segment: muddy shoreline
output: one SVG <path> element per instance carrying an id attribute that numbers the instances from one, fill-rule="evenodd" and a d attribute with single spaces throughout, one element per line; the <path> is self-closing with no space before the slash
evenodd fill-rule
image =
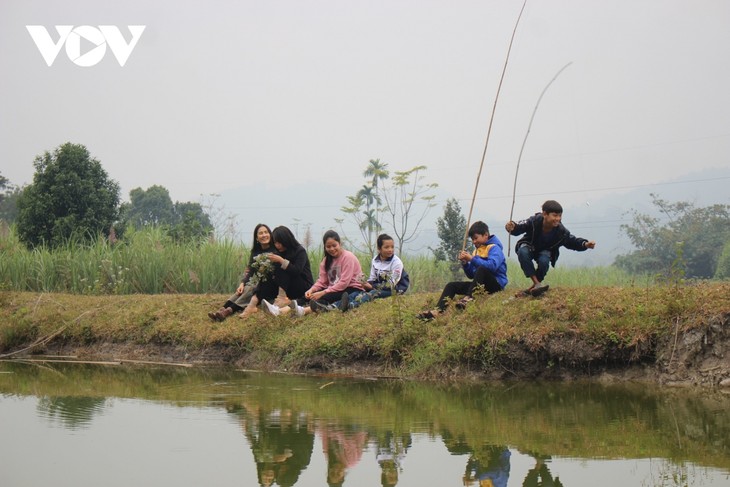
<path id="1" fill-rule="evenodd" d="M 483 367 L 462 363 L 412 376 L 393 366 L 372 361 L 334 360 L 323 357 L 310 358 L 300 363 L 286 365 L 260 356 L 255 352 L 242 353 L 234 347 L 220 345 L 202 348 L 168 344 L 104 343 L 84 344 L 56 341 L 12 359 L 52 360 L 56 357 L 66 361 L 116 362 L 132 365 L 156 365 L 213 367 L 232 367 L 274 372 L 301 373 L 362 377 L 413 378 L 424 380 L 454 381 L 531 380 L 568 381 L 589 379 L 605 383 L 628 382 L 644 382 L 676 387 L 718 387 L 730 390 L 730 317 L 718 318 L 703 327 L 682 332 L 655 343 L 649 342 L 637 345 L 634 349 L 596 347 L 574 335 L 551 336 L 540 349 L 535 350 L 517 342 L 508 344 L 492 365 Z"/>

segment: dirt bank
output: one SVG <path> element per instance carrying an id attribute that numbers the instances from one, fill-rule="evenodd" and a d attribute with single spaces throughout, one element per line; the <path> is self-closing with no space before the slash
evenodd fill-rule
<path id="1" fill-rule="evenodd" d="M 540 299 L 498 301 L 492 297 L 482 297 L 464 312 L 453 312 L 426 324 L 413 316 L 431 296 L 417 295 L 396 303 L 372 303 L 348 314 L 332 313 L 293 320 L 260 314 L 247 320 L 233 318 L 221 323 L 210 323 L 205 312 L 220 303 L 220 296 L 83 296 L 0 293 L 0 359 L 52 359 L 141 363 L 152 362 L 193 366 L 224 365 L 250 369 L 448 380 L 571 380 L 588 377 L 603 381 L 646 381 L 669 385 L 688 385 L 730 388 L 730 283 L 687 287 L 681 293 L 630 289 L 557 290 Z"/>

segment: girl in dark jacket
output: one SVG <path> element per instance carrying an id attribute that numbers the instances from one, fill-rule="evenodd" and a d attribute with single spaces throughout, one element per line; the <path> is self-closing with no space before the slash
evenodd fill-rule
<path id="1" fill-rule="evenodd" d="M 273 275 L 265 281 L 260 282 L 247 308 L 247 312 L 251 311 L 263 300 L 274 301 L 279 292 L 279 288 L 283 289 L 289 299 L 295 301 L 303 297 L 305 293 L 313 284 L 313 278 L 310 263 L 306 249 L 301 245 L 288 227 L 278 226 L 272 231 L 272 239 L 276 252 L 267 255 L 269 259 L 274 265 Z"/>

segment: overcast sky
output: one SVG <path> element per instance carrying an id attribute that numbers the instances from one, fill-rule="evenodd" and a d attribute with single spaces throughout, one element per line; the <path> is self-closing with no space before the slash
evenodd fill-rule
<path id="1" fill-rule="evenodd" d="M 155 1 L 3 0 L 0 4 L 0 173 L 16 185 L 32 182 L 34 157 L 67 141 L 84 144 L 121 186 L 124 200 L 132 188 L 162 184 L 176 201 L 199 201 L 201 194 L 242 194 L 252 185 L 269 189 L 272 202 L 300 220 L 338 216 L 337 209 L 346 202 L 334 190 L 330 208 L 303 209 L 308 201 L 289 201 L 286 188 L 308 184 L 314 200 L 322 201 L 322 181 L 353 194 L 363 183 L 362 171 L 374 157 L 398 171 L 425 164 L 427 181 L 440 184 L 439 198 L 456 197 L 468 211 L 502 67 L 522 0 L 329 0 Z M 714 168 L 730 181 L 730 3 L 726 0 L 529 0 L 517 33 L 498 104 L 473 219 L 489 213 L 502 224 L 509 216 L 517 157 L 540 92 L 564 65 L 572 63 L 553 83 L 538 108 L 521 162 L 514 218 L 523 218 L 537 210 L 543 200 L 553 196 L 569 208 L 646 186 L 688 178 L 698 170 Z M 63 48 L 49 68 L 25 26 L 43 25 L 57 43 L 56 25 L 117 25 L 129 43 L 129 24 L 146 27 L 122 68 L 109 48 L 98 65 L 77 67 Z M 285 225 L 262 204 L 246 226 L 260 220 Z M 717 203 L 730 203 L 727 193 L 717 195 Z M 244 211 L 245 203 L 239 203 L 232 211 Z"/>

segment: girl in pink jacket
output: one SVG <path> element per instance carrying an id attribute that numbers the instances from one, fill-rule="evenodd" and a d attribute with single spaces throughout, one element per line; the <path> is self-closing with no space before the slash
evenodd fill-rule
<path id="1" fill-rule="evenodd" d="M 339 309 L 346 312 L 349 305 L 349 294 L 353 293 L 364 292 L 362 266 L 355 255 L 341 246 L 340 236 L 333 230 L 328 230 L 323 237 L 325 256 L 319 267 L 319 275 L 317 280 L 310 289 L 305 292 L 304 297 L 309 301 L 309 305 L 304 308 L 293 301 L 289 308 L 278 308 L 264 300 L 265 308 L 272 314 L 276 315 L 285 314 L 290 311 L 295 311 L 296 315 L 301 316 L 312 311 L 319 312 Z"/>

